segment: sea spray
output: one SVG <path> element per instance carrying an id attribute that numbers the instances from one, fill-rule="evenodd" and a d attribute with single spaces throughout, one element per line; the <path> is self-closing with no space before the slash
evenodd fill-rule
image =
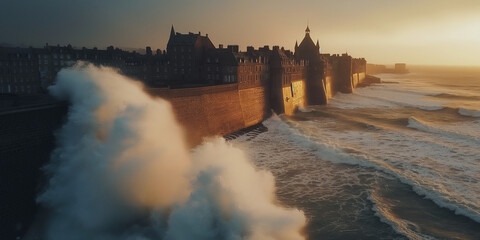
<path id="1" fill-rule="evenodd" d="M 301 210 L 287 209 L 275 205 L 275 193 L 274 178 L 269 172 L 256 170 L 242 152 L 219 138 L 211 139 L 191 152 L 187 149 L 181 128 L 176 122 L 169 103 L 161 99 L 154 99 L 143 92 L 142 85 L 119 74 L 113 69 L 80 63 L 73 67 L 59 72 L 56 85 L 50 88 L 51 94 L 71 103 L 66 123 L 57 133 L 57 146 L 52 155 L 50 163 L 44 168 L 50 179 L 45 191 L 38 196 L 38 202 L 49 211 L 45 238 L 50 239 L 303 239 L 299 231 L 305 224 L 305 218 Z"/>

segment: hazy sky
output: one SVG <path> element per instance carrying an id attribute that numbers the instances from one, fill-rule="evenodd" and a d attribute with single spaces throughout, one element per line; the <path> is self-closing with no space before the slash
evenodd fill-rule
<path id="1" fill-rule="evenodd" d="M 279 45 L 293 50 L 296 40 L 301 41 L 304 36 L 304 30 L 308 20 L 314 41 L 319 40 L 323 53 L 340 53 L 347 52 L 355 57 L 365 57 L 369 62 L 389 64 L 397 62 L 406 62 L 410 64 L 449 65 L 480 65 L 480 0 L 333 0 L 329 1 L 313 0 L 176 0 L 169 1 L 152 0 L 0 0 L 0 43 L 20 44 L 42 46 L 47 42 L 51 44 L 71 44 L 78 47 L 82 46 L 103 48 L 109 45 L 142 48 L 148 45 L 155 49 L 165 49 L 172 23 L 178 32 L 197 32 L 208 33 L 214 44 L 238 44 L 243 49 L 247 46 Z"/>

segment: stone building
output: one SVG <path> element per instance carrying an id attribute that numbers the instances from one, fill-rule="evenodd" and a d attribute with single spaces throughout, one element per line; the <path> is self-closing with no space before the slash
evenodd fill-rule
<path id="1" fill-rule="evenodd" d="M 325 63 L 322 59 L 320 55 L 320 50 L 319 41 L 315 44 L 310 36 L 310 30 L 308 26 L 306 27 L 304 39 L 301 41 L 300 45 L 295 44 L 295 57 L 302 60 L 307 61 L 309 64 L 307 82 L 307 96 L 309 104 L 327 104 L 327 99 L 325 87 Z"/>
<path id="2" fill-rule="evenodd" d="M 0 94 L 13 94 L 22 95 L 35 94 L 41 92 L 41 85 L 39 71 L 39 66 L 34 48 L 6 48 L 0 47 Z"/>
<path id="3" fill-rule="evenodd" d="M 207 35 L 203 37 L 199 31 L 198 35 L 193 33 L 183 34 L 176 32 L 172 26 L 169 40 L 167 44 L 167 52 L 171 70 L 171 74 L 170 85 L 196 85 L 205 84 L 204 79 L 201 78 L 202 72 L 201 64 L 205 54 L 208 49 L 214 49 L 215 47 Z"/>
<path id="4" fill-rule="evenodd" d="M 306 83 L 308 71 L 308 62 L 304 60 L 296 58 L 292 52 L 274 45 L 271 56 L 271 76 L 270 80 L 271 92 L 271 105 L 273 110 L 278 113 L 285 113 L 290 114 L 294 112 L 297 107 L 304 107 L 307 103 L 307 99 L 306 92 L 308 84 Z"/>
<path id="5" fill-rule="evenodd" d="M 238 78 L 237 74 L 238 72 L 238 65 L 234 53 L 231 48 L 224 49 L 222 45 L 218 48 L 209 49 L 205 52 L 205 56 L 202 63 L 202 69 L 203 69 L 201 77 L 203 82 L 212 85 L 225 84 L 237 82 Z"/>

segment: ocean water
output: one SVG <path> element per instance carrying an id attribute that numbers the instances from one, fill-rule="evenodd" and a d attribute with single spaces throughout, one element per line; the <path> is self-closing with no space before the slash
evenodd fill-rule
<path id="1" fill-rule="evenodd" d="M 303 232 L 308 239 L 480 239 L 480 68 L 449 68 L 419 67 L 410 69 L 411 73 L 403 75 L 381 74 L 383 83 L 355 90 L 354 94 L 337 94 L 327 106 L 312 106 L 302 110 L 293 116 L 274 116 L 264 122 L 265 128 L 242 135 L 232 140 L 235 145 L 245 150 L 258 168 L 268 169 L 275 175 L 279 205 L 298 208 L 304 211 L 309 221 Z"/>

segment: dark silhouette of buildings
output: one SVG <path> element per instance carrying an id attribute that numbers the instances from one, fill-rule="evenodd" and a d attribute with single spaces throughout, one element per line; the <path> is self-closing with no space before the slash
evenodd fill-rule
<path id="1" fill-rule="evenodd" d="M 214 45 L 208 37 L 208 35 L 202 37 L 200 31 L 198 34 L 190 33 L 186 34 L 176 33 L 173 26 L 172 26 L 169 40 L 167 46 L 168 58 L 171 69 L 171 79 L 170 83 L 173 85 L 198 84 L 206 83 L 202 78 L 203 72 L 202 63 L 207 51 L 210 49 L 215 49 Z"/>
<path id="2" fill-rule="evenodd" d="M 352 92 L 356 84 L 366 74 L 366 59 L 355 59 L 347 54 L 337 55 L 321 54 L 318 39 L 315 44 L 310 35 L 310 30 L 308 25 L 303 39 L 299 45 L 296 43 L 294 52 L 275 45 L 271 50 L 268 45 L 257 49 L 249 46 L 244 52 L 240 51 L 238 45 L 229 45 L 225 48 L 222 43 L 215 47 L 208 35 L 192 33 L 184 34 L 176 32 L 172 26 L 166 52 L 158 49 L 154 52 L 147 46 L 144 54 L 126 51 L 111 46 L 104 50 L 83 48 L 77 49 L 70 46 L 51 46 L 46 44 L 44 48 L 0 48 L 0 94 L 26 95 L 45 92 L 47 87 L 53 84 L 57 73 L 63 68 L 71 66 L 80 61 L 117 68 L 124 74 L 142 82 L 148 87 L 185 88 L 237 83 L 239 90 L 257 86 L 264 86 L 271 89 L 272 107 L 278 102 L 278 111 L 283 112 L 279 106 L 289 104 L 287 99 L 296 99 L 294 82 L 303 81 L 298 87 L 305 89 L 305 104 L 325 104 L 334 92 Z M 286 95 L 285 86 L 290 88 L 291 96 Z"/>
<path id="3" fill-rule="evenodd" d="M 0 48 L 0 93 L 34 94 L 41 90 L 39 68 L 39 64 L 35 50 L 31 48 L 23 49 L 19 48 L 15 49 L 9 48 Z"/>

